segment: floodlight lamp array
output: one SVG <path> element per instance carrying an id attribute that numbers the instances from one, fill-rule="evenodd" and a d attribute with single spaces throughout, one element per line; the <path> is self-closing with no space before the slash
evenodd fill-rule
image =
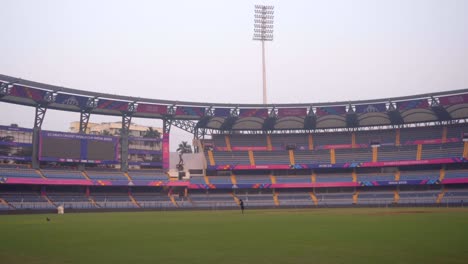
<path id="1" fill-rule="evenodd" d="M 269 29 L 273 29 L 274 25 L 273 27 L 273 24 L 260 24 L 256 23 L 255 25 L 254 23 L 254 28 L 264 29 L 268 28 Z"/>
<path id="2" fill-rule="evenodd" d="M 253 39 L 253 40 L 268 41 L 273 41 L 273 34 L 254 34 Z"/>
<path id="3" fill-rule="evenodd" d="M 255 5 L 255 9 L 263 9 L 274 10 L 274 6 L 262 5 Z"/>
<path id="4" fill-rule="evenodd" d="M 274 15 L 274 6 L 255 5 L 254 24 L 254 33 L 253 40 L 268 41 L 273 41 Z"/>
<path id="5" fill-rule="evenodd" d="M 274 16 L 273 15 L 261 14 L 255 14 L 255 18 L 258 18 L 263 20 L 268 19 L 273 20 L 274 18 Z"/>

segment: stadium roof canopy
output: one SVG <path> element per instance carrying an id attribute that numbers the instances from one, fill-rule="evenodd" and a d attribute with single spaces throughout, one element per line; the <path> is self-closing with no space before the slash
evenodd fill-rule
<path id="1" fill-rule="evenodd" d="M 0 75 L 0 101 L 34 107 L 39 106 L 59 110 L 77 112 L 85 111 L 94 114 L 119 116 L 130 115 L 134 117 L 179 120 L 191 120 L 197 128 L 203 128 L 226 131 L 236 131 L 309 130 L 343 128 L 352 128 L 376 126 L 398 125 L 433 122 L 455 122 L 459 120 L 468 118 L 468 89 L 457 90 L 408 96 L 355 101 L 324 103 L 278 104 L 231 104 L 176 101 L 114 95 L 74 89 L 45 84 L 4 75 Z"/>

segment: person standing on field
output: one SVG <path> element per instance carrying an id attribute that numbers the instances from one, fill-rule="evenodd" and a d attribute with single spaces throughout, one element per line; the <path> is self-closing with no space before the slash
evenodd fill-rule
<path id="1" fill-rule="evenodd" d="M 242 199 L 239 199 L 239 204 L 242 214 L 244 214 L 244 204 Z"/>

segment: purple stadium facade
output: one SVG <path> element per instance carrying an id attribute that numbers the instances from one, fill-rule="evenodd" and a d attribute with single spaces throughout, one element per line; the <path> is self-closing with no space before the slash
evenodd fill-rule
<path id="1" fill-rule="evenodd" d="M 81 210 L 198 209 L 235 208 L 240 197 L 248 207 L 268 208 L 295 207 L 373 206 L 462 206 L 468 198 L 468 89 L 411 96 L 347 102 L 270 105 L 205 103 L 172 101 L 111 95 L 66 88 L 0 75 L 0 102 L 35 107 L 34 127 L 0 126 L 0 212 L 53 210 L 61 204 L 68 210 Z M 188 178 L 169 178 L 169 139 L 172 125 L 194 134 L 195 151 L 204 157 L 203 173 L 195 174 Z M 47 109 L 75 112 L 80 114 L 80 134 L 41 130 L 42 123 L 46 116 Z M 111 136 L 86 134 L 88 121 L 91 115 L 109 115 L 122 117 L 122 133 L 118 136 Z M 162 138 L 134 138 L 127 134 L 133 117 L 159 119 L 163 122 Z M 135 164 L 143 169 L 128 169 Z"/>

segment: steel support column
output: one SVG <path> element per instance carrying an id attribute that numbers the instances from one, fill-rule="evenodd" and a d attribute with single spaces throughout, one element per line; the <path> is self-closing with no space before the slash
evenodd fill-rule
<path id="1" fill-rule="evenodd" d="M 39 158 L 39 148 L 40 134 L 41 128 L 46 112 L 47 108 L 41 105 L 37 105 L 35 111 L 35 120 L 33 129 L 32 146 L 32 168 L 35 169 L 39 169 L 40 165 Z"/>
<path id="2" fill-rule="evenodd" d="M 132 116 L 127 114 L 123 114 L 122 117 L 122 126 L 120 138 L 121 156 L 121 171 L 126 172 L 128 171 L 128 139 L 130 128 L 130 127 Z"/>
<path id="3" fill-rule="evenodd" d="M 91 113 L 87 111 L 81 111 L 80 114 L 80 122 L 79 133 L 86 134 L 87 132 L 87 128 Z"/>
<path id="4" fill-rule="evenodd" d="M 164 118 L 163 121 L 163 129 L 162 148 L 162 149 L 163 169 L 167 169 L 166 170 L 170 168 L 170 153 L 169 146 L 170 132 L 172 124 L 174 120 L 168 118 Z"/>

